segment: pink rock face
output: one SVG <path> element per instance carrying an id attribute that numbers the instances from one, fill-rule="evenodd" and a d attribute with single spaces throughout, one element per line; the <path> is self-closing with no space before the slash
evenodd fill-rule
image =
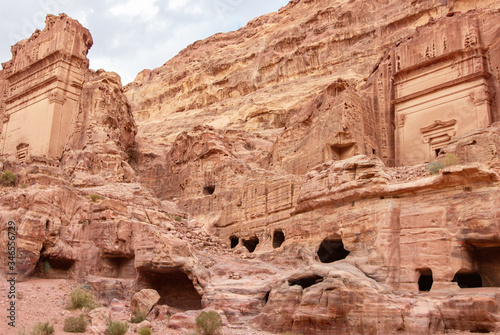
<path id="1" fill-rule="evenodd" d="M 95 73 L 88 73 L 88 79 L 83 86 L 77 110 L 70 126 L 70 133 L 61 162 L 65 173 L 72 177 L 75 184 L 103 184 L 107 182 L 130 182 L 135 180 L 135 173 L 127 162 L 128 154 L 135 142 L 136 126 L 122 91 L 120 77 L 114 73 L 108 73 L 101 70 Z M 93 178 L 87 175 L 99 175 L 102 179 Z"/>
<path id="2" fill-rule="evenodd" d="M 500 45 L 498 1 L 341 1 L 292 1 L 278 12 L 257 18 L 239 30 L 194 43 L 158 69 L 141 71 L 134 82 L 123 89 L 118 74 L 87 70 L 86 53 L 92 42 L 88 31 L 64 15 L 47 17 L 47 28 L 13 48 L 13 58 L 0 73 L 0 112 L 2 116 L 2 168 L 16 173 L 16 187 L 0 187 L 0 245 L 7 245 L 7 221 L 17 222 L 19 281 L 34 277 L 77 279 L 89 284 L 102 302 L 131 301 L 131 310 L 137 310 L 136 292 L 157 292 L 143 304 L 149 310 L 154 331 L 191 331 L 202 308 L 220 310 L 236 334 L 262 332 L 316 334 L 428 334 L 451 331 L 493 332 L 498 330 L 500 283 L 499 187 Z M 38 150 L 31 142 L 17 142 L 13 124 L 20 124 L 24 116 L 45 111 L 48 105 L 60 106 L 68 118 L 64 133 L 53 134 L 51 124 L 42 127 L 49 151 Z M 35 92 L 46 92 L 36 110 L 20 108 Z M 76 74 L 66 83 L 57 73 L 70 69 Z M 51 80 L 37 83 L 34 68 Z M 3 247 L 0 257 L 5 264 L 8 254 Z M 32 132 L 29 122 L 20 132 Z M 54 69 L 39 70 L 42 63 Z"/>
<path id="3" fill-rule="evenodd" d="M 198 316 L 199 316 L 200 312 L 190 311 L 189 311 L 185 313 L 179 313 L 175 314 L 170 318 L 169 323 L 169 328 L 178 330 L 185 331 L 193 330 L 195 327 L 195 321 Z"/>
<path id="4" fill-rule="evenodd" d="M 131 309 L 132 313 L 141 311 L 146 313 L 146 314 L 150 312 L 153 307 L 157 304 L 160 299 L 160 295 L 155 290 L 149 289 L 144 289 L 135 294 L 134 295 L 131 302 Z"/>

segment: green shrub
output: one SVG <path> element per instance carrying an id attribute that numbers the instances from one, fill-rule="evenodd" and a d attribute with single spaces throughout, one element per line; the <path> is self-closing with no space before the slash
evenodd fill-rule
<path id="1" fill-rule="evenodd" d="M 131 318 L 130 322 L 135 324 L 140 323 L 145 320 L 146 320 L 147 314 L 147 312 L 138 310 L 131 316 Z"/>
<path id="2" fill-rule="evenodd" d="M 148 327 L 143 327 L 138 330 L 138 334 L 143 335 L 151 335 L 152 333 L 151 329 Z"/>
<path id="3" fill-rule="evenodd" d="M 49 335 L 54 334 L 55 331 L 53 326 L 48 322 L 44 323 L 38 322 L 38 323 L 34 325 L 33 330 L 30 335 Z"/>
<path id="4" fill-rule="evenodd" d="M 432 175 L 439 173 L 444 167 L 442 164 L 437 161 L 433 161 L 428 164 L 426 168 L 427 172 Z"/>
<path id="5" fill-rule="evenodd" d="M 0 177 L 0 184 L 3 186 L 14 186 L 16 181 L 16 177 L 14 173 L 11 171 L 8 170 L 4 171 Z"/>
<path id="6" fill-rule="evenodd" d="M 65 332 L 76 333 L 84 333 L 86 330 L 87 326 L 87 322 L 84 315 L 80 314 L 79 316 L 75 317 L 69 317 L 64 320 L 64 330 Z"/>
<path id="7" fill-rule="evenodd" d="M 450 153 L 446 153 L 443 157 L 436 160 L 428 164 L 426 169 L 428 173 L 433 175 L 438 173 L 444 168 L 450 166 L 455 165 L 459 163 L 459 160 L 456 155 Z"/>
<path id="8" fill-rule="evenodd" d="M 198 334 L 205 335 L 215 335 L 220 334 L 223 326 L 222 319 L 220 315 L 217 312 L 213 311 L 206 312 L 202 311 L 200 315 L 196 319 L 196 329 Z"/>
<path id="9" fill-rule="evenodd" d="M 174 220 L 177 222 L 181 222 L 182 220 L 183 219 L 179 216 L 175 216 Z"/>
<path id="10" fill-rule="evenodd" d="M 119 321 L 111 321 L 109 322 L 107 330 L 109 335 L 124 335 L 127 331 L 129 327 L 130 326 L 126 323 L 127 322 L 123 323 Z"/>
<path id="11" fill-rule="evenodd" d="M 73 290 L 70 294 L 70 309 L 76 309 L 87 308 L 91 310 L 97 307 L 94 297 L 93 293 L 88 289 L 84 287 L 80 287 Z"/>

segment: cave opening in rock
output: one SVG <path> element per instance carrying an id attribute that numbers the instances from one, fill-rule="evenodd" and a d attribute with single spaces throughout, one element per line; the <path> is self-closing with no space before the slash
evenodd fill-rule
<path id="1" fill-rule="evenodd" d="M 289 280 L 289 282 L 290 286 L 299 285 L 304 289 L 312 286 L 318 283 L 323 281 L 323 277 L 316 275 L 312 276 L 310 276 L 297 279 Z"/>
<path id="2" fill-rule="evenodd" d="M 459 271 L 460 274 L 466 272 L 470 274 L 475 273 L 475 283 L 478 285 L 479 280 L 478 275 L 481 279 L 481 286 L 475 286 L 476 287 L 500 287 L 500 256 L 500 242 L 496 241 L 483 241 L 479 242 L 468 242 L 466 250 L 467 255 L 466 258 L 469 262 L 468 271 Z M 474 278 L 468 277 L 469 280 Z"/>
<path id="3" fill-rule="evenodd" d="M 277 248 L 281 247 L 281 246 L 285 240 L 285 236 L 282 230 L 280 229 L 278 229 L 274 231 L 273 238 L 273 248 Z"/>
<path id="4" fill-rule="evenodd" d="M 345 249 L 341 238 L 325 238 L 320 245 L 317 254 L 319 258 L 322 263 L 331 263 L 340 260 L 344 259 L 348 256 L 350 252 Z"/>
<path id="5" fill-rule="evenodd" d="M 239 243 L 239 238 L 237 236 L 233 235 L 230 238 L 230 244 L 232 249 L 236 247 Z"/>
<path id="6" fill-rule="evenodd" d="M 433 283 L 433 277 L 432 270 L 428 268 L 424 269 L 419 270 L 420 274 L 418 282 L 419 290 L 423 292 L 430 291 L 432 287 Z"/>
<path id="7" fill-rule="evenodd" d="M 198 310 L 202 309 L 201 296 L 195 288 L 193 283 L 185 272 L 178 268 L 170 268 L 166 269 L 161 269 L 161 272 L 155 272 L 143 269 L 139 271 L 139 275 L 138 286 L 139 290 L 144 289 L 155 289 L 160 295 L 159 305 L 164 305 L 184 311 L 189 310 Z"/>
<path id="8" fill-rule="evenodd" d="M 483 287 L 482 283 L 482 279 L 479 273 L 462 273 L 458 272 L 454 277 L 452 281 L 452 282 L 456 282 L 460 288 L 474 288 Z"/>
<path id="9" fill-rule="evenodd" d="M 136 278 L 137 273 L 134 264 L 134 257 L 121 257 L 105 256 L 101 258 L 100 272 L 99 270 L 101 276 L 106 277 L 113 278 L 132 279 Z"/>
<path id="10" fill-rule="evenodd" d="M 247 248 L 250 253 L 253 253 L 259 243 L 259 241 L 258 237 L 254 236 L 255 237 L 251 237 L 247 240 L 248 239 L 243 239 L 242 241 L 244 246 Z"/>
<path id="11" fill-rule="evenodd" d="M 268 303 L 271 291 L 267 292 L 264 298 L 264 305 Z"/>
<path id="12" fill-rule="evenodd" d="M 215 191 L 215 185 L 208 185 L 204 187 L 203 192 L 204 195 L 212 195 Z"/>
<path id="13" fill-rule="evenodd" d="M 35 267 L 35 276 L 43 278 L 56 279 L 70 279 L 73 277 L 75 262 L 75 260 L 62 258 L 56 258 L 48 256 L 43 254 L 44 249 L 42 249 L 41 255 Z"/>
<path id="14" fill-rule="evenodd" d="M 495 328 L 492 324 L 478 323 L 471 326 L 471 329 L 468 331 L 471 333 L 489 333 L 493 332 Z"/>
<path id="15" fill-rule="evenodd" d="M 336 144 L 331 146 L 332 159 L 335 160 L 342 160 L 355 156 L 355 145 L 354 143 L 350 143 L 348 144 Z"/>

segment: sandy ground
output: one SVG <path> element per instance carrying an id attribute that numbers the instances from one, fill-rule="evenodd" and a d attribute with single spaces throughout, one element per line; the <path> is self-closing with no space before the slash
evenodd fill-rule
<path id="1" fill-rule="evenodd" d="M 43 323 L 48 321 L 54 326 L 56 335 L 63 334 L 72 334 L 63 331 L 63 324 L 65 317 L 78 315 L 81 311 L 72 311 L 65 309 L 68 305 L 70 292 L 74 288 L 79 286 L 77 281 L 57 279 L 43 279 L 35 278 L 25 282 L 16 283 L 16 292 L 17 296 L 16 307 L 16 317 L 15 328 L 8 326 L 9 319 L 7 319 L 8 313 L 7 309 L 11 301 L 8 297 L 9 285 L 6 278 L 0 277 L 0 335 L 17 335 L 21 329 L 31 330 L 34 324 L 41 322 Z M 191 332 L 173 330 L 168 328 L 165 322 L 153 321 L 152 326 L 153 334 L 177 335 L 188 334 Z M 231 326 L 226 326 L 223 331 L 223 335 L 254 335 L 258 334 L 269 335 L 272 333 L 257 331 L 250 328 L 231 328 Z M 122 302 L 124 306 L 123 312 L 112 312 L 111 316 L 113 320 L 127 321 L 130 319 L 129 302 Z M 91 335 L 93 332 L 87 331 L 85 334 Z M 130 331 L 126 334 L 135 334 Z"/>

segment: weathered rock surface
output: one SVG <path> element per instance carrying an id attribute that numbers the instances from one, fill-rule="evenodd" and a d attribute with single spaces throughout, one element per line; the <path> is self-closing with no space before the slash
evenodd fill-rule
<path id="1" fill-rule="evenodd" d="M 144 312 L 149 313 L 153 307 L 157 304 L 160 299 L 160 295 L 155 290 L 149 289 L 144 289 L 135 294 L 132 298 L 130 307 L 132 312 L 136 312 L 140 311 Z"/>
<path id="2" fill-rule="evenodd" d="M 3 152 L 3 169 L 17 173 L 16 187 L 0 189 L 0 243 L 7 244 L 7 221 L 17 222 L 19 280 L 35 276 L 79 279 L 89 283 L 100 300 L 129 299 L 140 290 L 154 290 L 160 297 L 151 314 L 153 328 L 165 329 L 170 314 L 170 329 L 190 330 L 202 308 L 221 310 L 228 326 L 244 328 L 250 325 L 262 331 L 314 334 L 393 333 L 428 334 L 450 331 L 494 332 L 500 330 L 499 189 L 500 52 L 499 1 L 352 1 L 292 1 L 279 11 L 256 19 L 235 33 L 219 34 L 191 45 L 159 69 L 142 71 L 133 83 L 123 89 L 117 74 L 80 68 L 82 74 L 68 126 L 59 157 L 43 152 Z M 11 135 L 9 102 L 12 86 L 7 67 L 0 74 L 0 111 L 4 116 L 3 138 Z M 49 32 L 58 38 L 67 32 L 51 29 L 51 22 L 69 22 L 69 27 L 81 27 L 66 16 L 48 18 L 48 27 L 20 45 L 38 45 Z M 431 174 L 426 171 L 427 162 L 444 162 L 447 156 L 452 163 Z M 74 30 L 83 48 L 89 47 L 90 35 L 80 28 Z M 27 59 L 26 49 L 17 48 L 15 59 Z M 6 247 L 0 251 L 3 262 L 7 261 Z M 51 62 L 50 55 L 42 54 L 42 61 Z M 32 88 L 20 86 L 21 94 Z"/>
<path id="3" fill-rule="evenodd" d="M 99 307 L 89 312 L 89 314 L 91 330 L 92 331 L 97 334 L 105 333 L 109 323 L 111 320 L 111 314 L 108 308 L 104 307 Z"/>
<path id="4" fill-rule="evenodd" d="M 130 182 L 135 181 L 135 173 L 128 163 L 128 153 L 133 146 L 135 141 L 136 126 L 126 99 L 122 92 L 121 81 L 118 75 L 100 70 L 95 73 L 90 73 L 86 82 L 83 87 L 77 111 L 70 128 L 70 133 L 61 162 L 64 172 L 71 177 L 75 186 L 93 185 L 100 186 L 108 182 Z M 101 178 L 94 178 L 95 174 Z"/>

